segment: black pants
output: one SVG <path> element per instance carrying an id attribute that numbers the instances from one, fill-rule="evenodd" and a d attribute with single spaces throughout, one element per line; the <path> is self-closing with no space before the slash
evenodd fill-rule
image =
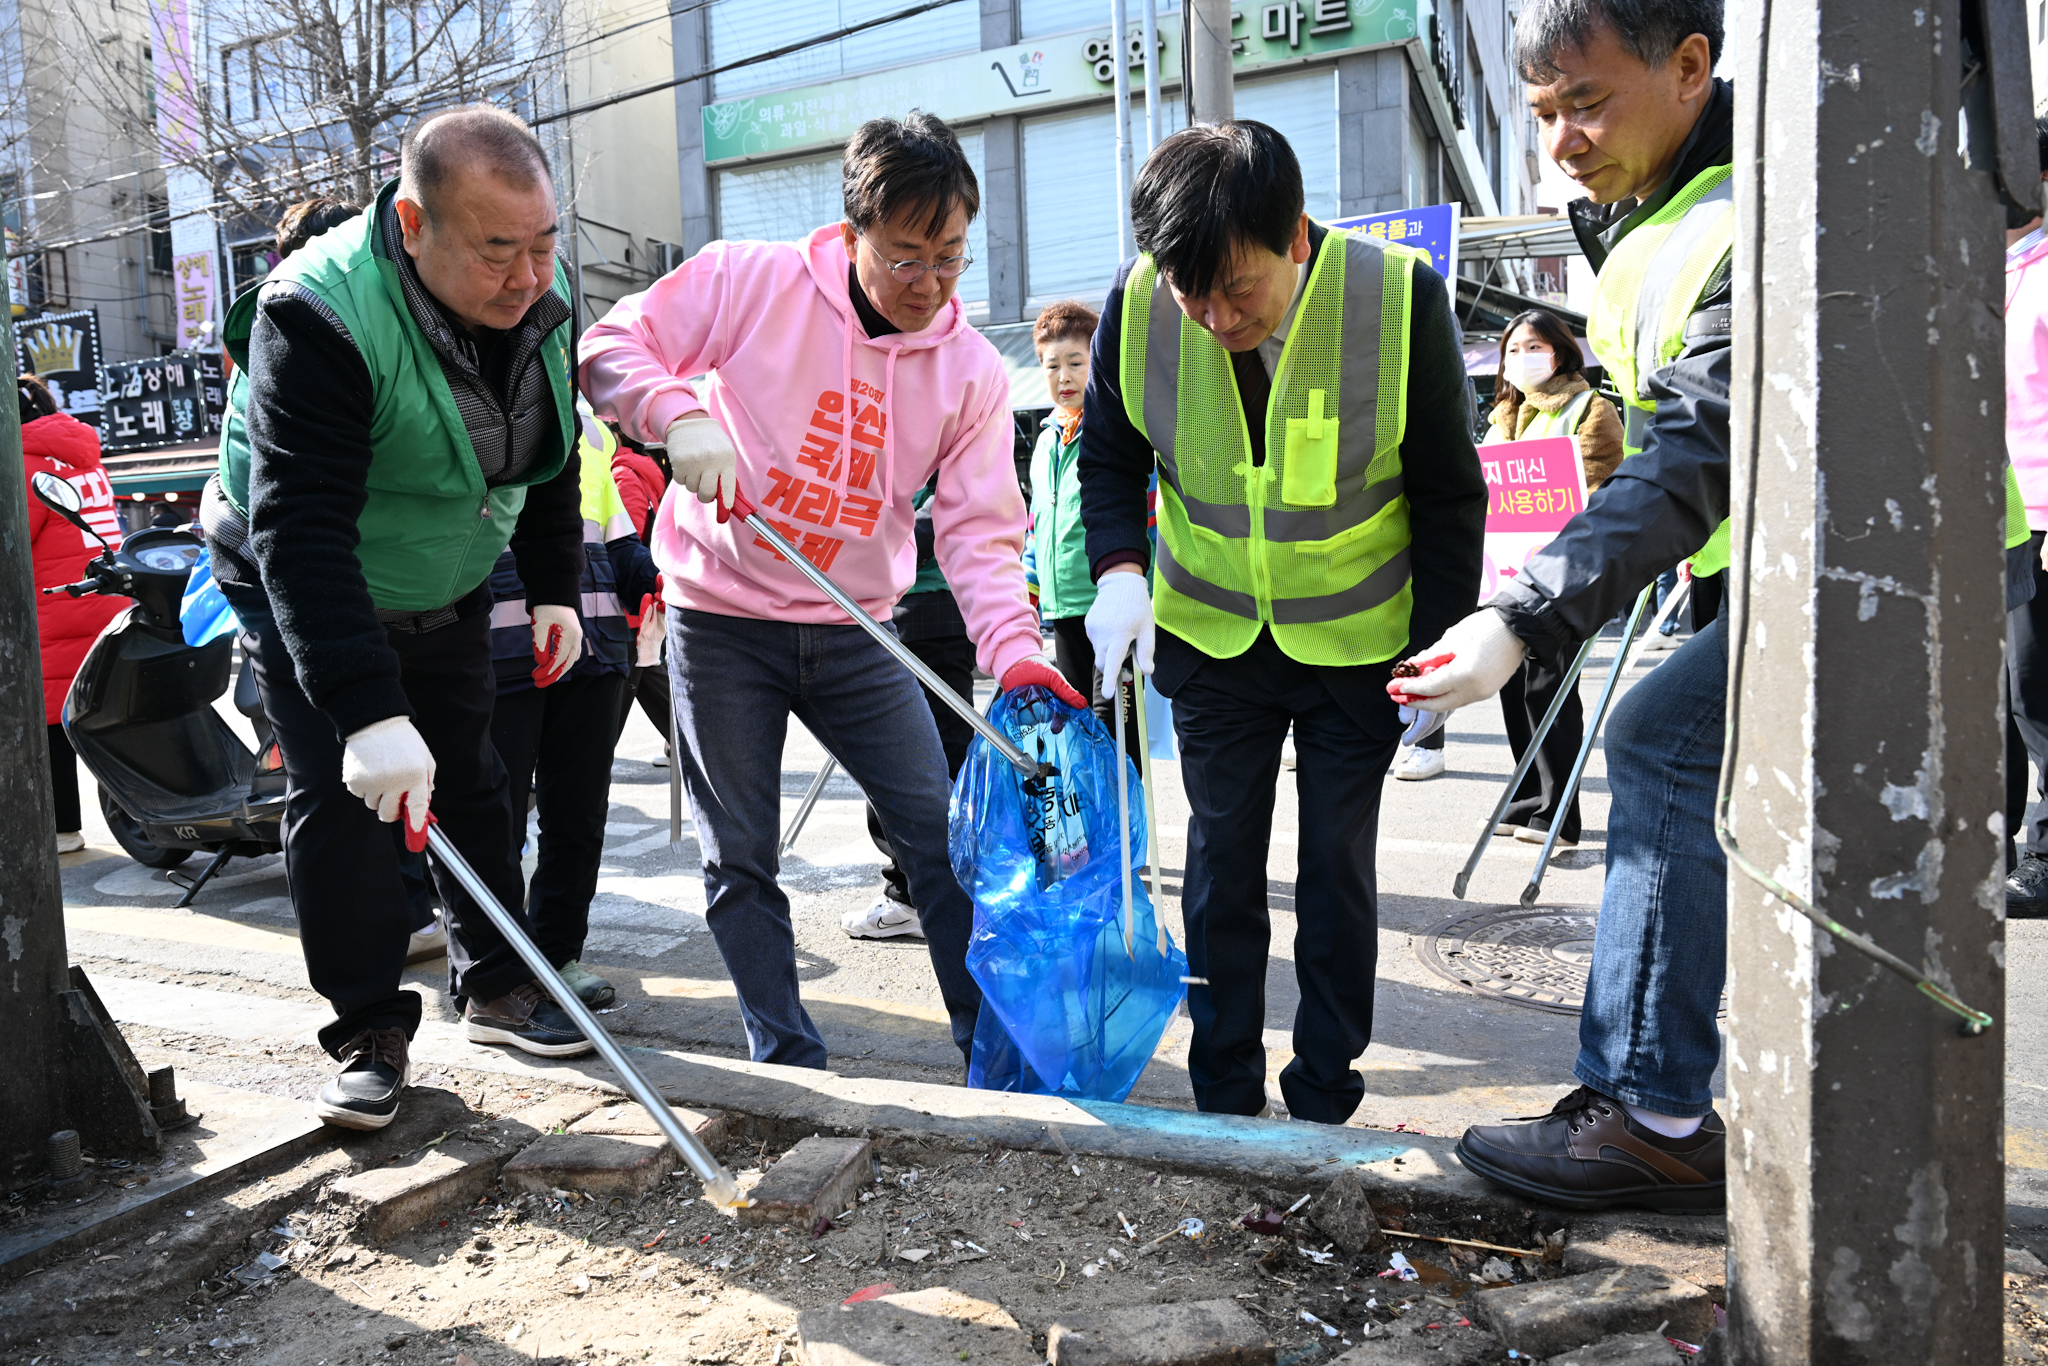
<path id="1" fill-rule="evenodd" d="M 633 705 L 637 701 L 643 713 L 659 733 L 666 748 L 672 734 L 669 672 L 665 660 L 649 666 L 633 666 L 626 677 L 618 709 L 618 730 L 621 735 L 630 717 Z"/>
<path id="2" fill-rule="evenodd" d="M 974 644 L 964 635 L 905 640 L 905 646 L 962 697 L 973 703 Z M 944 752 L 949 780 L 957 777 L 974 734 L 973 728 L 948 705 L 925 688 L 924 692 Z M 879 814 L 871 802 L 865 809 L 870 836 L 883 855 L 883 895 L 901 905 L 912 906 L 907 878 L 883 832 Z"/>
<path id="3" fill-rule="evenodd" d="M 1203 1111 L 1255 1115 L 1266 1103 L 1263 1033 L 1269 939 L 1267 857 L 1283 739 L 1293 725 L 1299 816 L 1294 962 L 1300 997 L 1293 1028 L 1294 1058 L 1280 1075 L 1281 1092 L 1294 1118 L 1341 1124 L 1355 1111 L 1365 1091 L 1353 1064 L 1371 1040 L 1377 945 L 1376 840 L 1382 785 L 1399 743 L 1393 704 L 1384 698 L 1384 725 L 1368 729 L 1339 703 L 1314 669 L 1285 657 L 1267 634 L 1236 659 L 1206 660 L 1171 692 L 1184 784 L 1191 808 L 1183 906 L 1189 973 L 1210 984 L 1190 986 L 1188 1004 L 1193 1026 L 1189 1072 L 1198 1107 Z"/>
<path id="4" fill-rule="evenodd" d="M 1502 815 L 1503 823 L 1533 826 L 1546 832 L 1557 819 L 1557 803 L 1583 738 L 1583 706 L 1575 683 L 1530 770 Z M 1506 730 L 1514 758 L 1519 763 L 1562 681 L 1562 673 L 1531 658 L 1501 687 L 1500 698 Z M 1576 842 L 1581 836 L 1581 820 L 1577 792 L 1563 815 L 1562 838 Z"/>
<path id="5" fill-rule="evenodd" d="M 80 796 L 76 757 L 61 724 L 51 724 L 47 726 L 48 747 L 56 831 L 60 833 L 77 833 L 82 827 Z"/>
<path id="6" fill-rule="evenodd" d="M 2010 704 L 2008 734 L 2008 803 L 2024 806 L 2024 820 L 2008 818 L 2008 828 L 2018 840 L 2020 854 L 2048 855 L 2048 574 L 2039 567 L 2044 533 L 2035 532 L 2025 547 L 2035 576 L 2035 592 L 2032 600 L 2008 612 L 2008 677 Z M 2029 755 L 2042 771 L 2042 783 L 2027 805 L 2026 760 Z"/>
<path id="7" fill-rule="evenodd" d="M 491 739 L 507 771 L 511 844 L 516 852 L 524 842 L 529 791 L 533 794 L 539 819 L 538 864 L 527 889 L 526 910 L 537 945 L 556 968 L 581 956 L 601 863 L 613 759 L 628 678 L 624 673 L 572 674 L 545 688 L 525 688 L 498 695 L 490 726 Z"/>
<path id="8" fill-rule="evenodd" d="M 1052 620 L 1055 645 L 1054 664 L 1070 686 L 1089 700 L 1097 717 L 1113 736 L 1117 717 L 1110 701 L 1100 696 L 1100 673 L 1095 667 L 1093 647 L 1085 632 L 1085 617 L 1070 617 Z M 1127 685 L 1120 690 L 1120 699 L 1126 710 L 1126 752 L 1134 761 L 1142 764 L 1135 711 L 1135 689 Z"/>
<path id="9" fill-rule="evenodd" d="M 283 837 L 287 877 L 311 986 L 335 1008 L 337 1019 L 319 1031 L 319 1041 L 332 1055 L 364 1029 L 399 1027 L 415 1034 L 421 1015 L 420 997 L 400 986 L 412 917 L 398 861 L 403 848 L 403 822 L 386 824 L 342 783 L 343 742 L 330 718 L 303 693 L 262 591 L 222 585 L 243 628 L 242 644 L 284 761 L 288 785 Z M 416 727 L 437 761 L 431 809 L 447 835 L 511 914 L 523 918 L 518 846 L 511 842 L 507 779 L 489 734 L 495 687 L 489 640 L 488 592 L 462 604 L 472 615 L 426 635 L 387 629 Z M 494 1000 L 534 976 L 454 880 L 436 866 L 436 886 L 448 919 L 451 992 L 459 998 Z"/>

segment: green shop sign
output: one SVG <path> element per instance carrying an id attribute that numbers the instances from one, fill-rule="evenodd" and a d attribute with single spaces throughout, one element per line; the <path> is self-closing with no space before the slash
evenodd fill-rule
<path id="1" fill-rule="evenodd" d="M 1106 30 L 1066 34 L 1005 48 L 977 51 L 833 81 L 746 96 L 707 105 L 702 112 L 707 163 L 776 156 L 840 144 L 866 119 L 923 109 L 951 121 L 971 121 L 995 115 L 1033 112 L 1096 100 L 1112 90 L 1114 46 Z M 1234 66 L 1242 72 L 1332 53 L 1402 43 L 1418 38 L 1417 0 L 1287 0 L 1232 8 Z M 1179 23 L 1159 25 L 1160 78 L 1163 86 L 1178 87 L 1181 67 Z M 1138 27 L 1133 23 L 1124 46 L 1134 89 L 1142 88 L 1144 53 Z"/>

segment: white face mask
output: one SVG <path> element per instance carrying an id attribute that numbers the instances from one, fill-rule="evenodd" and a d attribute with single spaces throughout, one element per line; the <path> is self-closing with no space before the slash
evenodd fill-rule
<path id="1" fill-rule="evenodd" d="M 1502 378 L 1524 393 L 1552 378 L 1555 371 L 1555 360 L 1553 355 L 1546 353 L 1523 352 L 1510 354 L 1504 357 L 1502 365 Z"/>

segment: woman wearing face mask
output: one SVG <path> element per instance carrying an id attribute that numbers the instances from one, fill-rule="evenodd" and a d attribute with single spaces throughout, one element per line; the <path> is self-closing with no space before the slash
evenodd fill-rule
<path id="1" fill-rule="evenodd" d="M 1583 374 L 1584 355 L 1561 318 L 1540 308 L 1517 316 L 1503 333 L 1499 378 L 1486 444 L 1569 435 L 1578 436 L 1588 491 L 1598 488 L 1624 457 L 1622 426 L 1613 404 L 1593 390 Z M 1557 797 L 1580 745 L 1583 731 L 1582 706 L 1574 689 L 1545 740 L 1536 761 L 1495 830 L 1533 844 L 1543 842 L 1557 816 Z M 1500 693 L 1507 733 L 1517 763 L 1556 693 L 1561 676 L 1531 658 Z M 1580 817 L 1576 795 L 1563 815 L 1558 847 L 1574 848 L 1580 836 Z M 1429 739 L 1441 746 L 1442 729 Z"/>

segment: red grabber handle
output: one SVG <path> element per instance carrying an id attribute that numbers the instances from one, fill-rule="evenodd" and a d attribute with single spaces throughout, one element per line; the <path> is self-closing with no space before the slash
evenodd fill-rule
<path id="1" fill-rule="evenodd" d="M 545 687 L 556 681 L 559 675 L 566 667 L 556 660 L 561 644 L 562 629 L 559 624 L 550 626 L 545 649 L 538 645 L 533 648 L 536 666 L 532 672 L 532 678 L 536 687 Z"/>
<path id="2" fill-rule="evenodd" d="M 737 517 L 743 521 L 756 514 L 757 509 L 735 485 L 730 511 L 722 503 L 718 505 L 717 520 L 720 525 L 726 524 L 731 517 Z"/>
<path id="3" fill-rule="evenodd" d="M 415 830 L 410 822 L 407 801 L 402 798 L 400 816 L 405 833 L 405 843 L 408 851 L 414 853 L 423 852 L 427 846 L 427 827 L 438 823 L 437 819 L 429 809 L 425 823 Z"/>

